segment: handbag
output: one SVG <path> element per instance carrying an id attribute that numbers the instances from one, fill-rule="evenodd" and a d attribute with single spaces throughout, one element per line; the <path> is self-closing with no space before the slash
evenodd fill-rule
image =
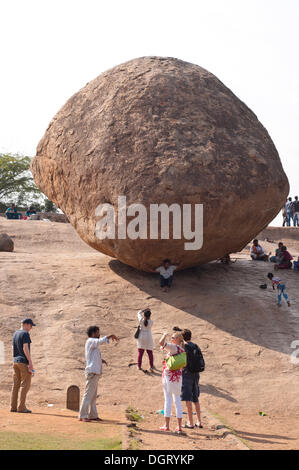
<path id="1" fill-rule="evenodd" d="M 139 338 L 140 332 L 140 326 L 139 324 L 134 335 L 134 338 L 137 339 Z"/>
<path id="2" fill-rule="evenodd" d="M 182 352 L 175 355 L 170 356 L 167 358 L 166 359 L 166 363 L 169 370 L 174 371 L 184 368 L 187 364 L 187 356 L 186 352 Z"/>

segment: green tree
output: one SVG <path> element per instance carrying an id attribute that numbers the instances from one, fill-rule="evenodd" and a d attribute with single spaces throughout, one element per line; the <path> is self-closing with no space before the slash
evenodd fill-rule
<path id="1" fill-rule="evenodd" d="M 44 208 L 45 212 L 57 212 L 57 208 L 53 202 L 48 199 L 45 199 L 44 204 Z"/>
<path id="2" fill-rule="evenodd" d="M 30 169 L 30 158 L 26 156 L 7 154 L 0 154 L 0 199 L 6 199 L 14 194 L 20 193 L 25 194 L 42 194 L 40 192 L 34 183 Z"/>

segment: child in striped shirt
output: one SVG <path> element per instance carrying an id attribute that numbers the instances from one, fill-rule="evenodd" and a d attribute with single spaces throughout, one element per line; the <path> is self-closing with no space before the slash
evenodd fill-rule
<path id="1" fill-rule="evenodd" d="M 273 289 L 274 291 L 276 285 L 278 292 L 278 305 L 279 307 L 281 306 L 282 294 L 285 299 L 289 308 L 291 305 L 286 292 L 286 286 L 281 280 L 279 277 L 274 277 L 273 273 L 268 273 L 267 277 L 271 280 Z"/>

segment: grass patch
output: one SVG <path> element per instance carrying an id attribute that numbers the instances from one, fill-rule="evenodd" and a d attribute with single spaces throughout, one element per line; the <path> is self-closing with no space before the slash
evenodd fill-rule
<path id="1" fill-rule="evenodd" d="M 0 432 L 0 450 L 121 450 L 122 446 L 121 439 L 117 438 L 83 439 L 76 439 L 72 436 L 65 435 L 55 436 L 48 434 L 24 432 Z"/>
<path id="2" fill-rule="evenodd" d="M 231 431 L 233 435 L 239 439 L 243 444 L 251 450 L 252 450 L 252 448 L 248 442 L 243 438 L 239 436 L 235 430 L 230 426 L 222 416 L 217 413 L 210 410 L 208 411 L 216 418 L 220 421 L 221 421 L 223 425 Z"/>
<path id="3" fill-rule="evenodd" d="M 130 421 L 134 422 L 138 422 L 142 420 L 144 418 L 139 414 L 138 410 L 130 406 L 126 409 L 126 418 Z"/>

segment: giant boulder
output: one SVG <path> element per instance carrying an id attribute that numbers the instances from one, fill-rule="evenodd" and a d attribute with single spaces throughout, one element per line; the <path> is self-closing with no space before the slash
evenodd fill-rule
<path id="1" fill-rule="evenodd" d="M 184 268 L 201 264 L 241 249 L 277 215 L 288 194 L 289 186 L 276 149 L 268 133 L 252 111 L 212 74 L 199 66 L 172 58 L 144 57 L 125 63 L 103 73 L 70 98 L 54 117 L 39 144 L 31 166 L 36 184 L 55 204 L 63 210 L 82 239 L 92 247 L 127 264 L 143 270 L 152 269 L 161 264 L 161 260 L 167 257 Z M 141 202 L 149 211 L 149 204 L 193 204 L 203 204 L 203 244 L 200 249 L 186 250 L 184 236 L 180 239 L 170 239 L 110 239 L 99 239 L 96 228 L 99 218 L 96 209 L 101 203 L 110 203 L 117 210 L 118 196 L 126 196 L 128 205 Z"/>

